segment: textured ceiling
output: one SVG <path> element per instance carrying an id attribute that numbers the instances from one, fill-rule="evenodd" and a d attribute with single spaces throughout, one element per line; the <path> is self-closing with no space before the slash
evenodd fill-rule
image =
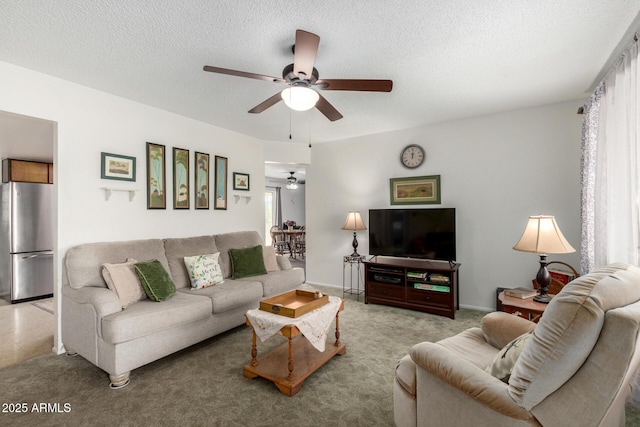
<path id="1" fill-rule="evenodd" d="M 640 0 L 486 0 L 318 1 L 159 0 L 0 0 L 0 60 L 52 75 L 265 140 L 288 141 L 291 127 L 294 143 L 320 142 L 410 127 L 436 122 L 586 97 L 596 79 L 640 11 Z M 326 91 L 322 93 L 345 117 L 333 124 L 315 109 L 307 112 L 290 112 L 282 102 L 258 115 L 246 111 L 282 89 L 275 83 L 203 72 L 204 64 L 280 77 L 283 67 L 292 62 L 291 47 L 296 29 L 304 29 L 321 36 L 316 65 L 321 78 L 381 78 L 395 81 L 392 93 L 372 93 Z"/>

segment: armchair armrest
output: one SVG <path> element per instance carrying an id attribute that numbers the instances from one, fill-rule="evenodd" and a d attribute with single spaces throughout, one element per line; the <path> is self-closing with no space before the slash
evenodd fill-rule
<path id="1" fill-rule="evenodd" d="M 535 329 L 536 325 L 535 323 L 515 315 L 502 312 L 493 312 L 484 316 L 481 322 L 481 328 L 487 342 L 497 349 L 501 349 L 510 342 L 521 335 Z"/>
<path id="2" fill-rule="evenodd" d="M 450 350 L 435 343 L 424 342 L 411 347 L 410 356 L 419 368 L 424 369 L 444 382 L 482 404 L 506 416 L 517 419 L 526 420 L 532 418 L 532 414 L 515 403 L 508 393 L 509 386 L 478 367 L 460 357 Z"/>

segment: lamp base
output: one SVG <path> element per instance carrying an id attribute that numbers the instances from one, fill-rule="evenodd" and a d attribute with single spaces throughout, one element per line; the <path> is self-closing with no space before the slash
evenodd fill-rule
<path id="1" fill-rule="evenodd" d="M 551 300 L 551 298 L 548 294 L 548 287 L 551 281 L 551 277 L 546 267 L 547 264 L 546 259 L 546 254 L 540 254 L 540 262 L 539 260 L 540 267 L 538 271 L 536 276 L 536 280 L 540 288 L 539 295 L 534 296 L 534 301 L 545 304 L 548 304 Z"/>
<path id="2" fill-rule="evenodd" d="M 533 298 L 533 300 L 540 303 L 547 304 L 551 301 L 552 297 L 548 294 L 544 293 L 546 294 L 535 295 Z"/>
<path id="3" fill-rule="evenodd" d="M 354 231 L 352 245 L 353 249 L 353 253 L 349 256 L 354 257 L 358 257 L 360 256 L 357 251 L 358 244 L 356 236 L 356 231 Z"/>

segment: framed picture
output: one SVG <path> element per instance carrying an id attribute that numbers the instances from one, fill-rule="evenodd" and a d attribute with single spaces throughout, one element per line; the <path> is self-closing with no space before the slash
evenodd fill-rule
<path id="1" fill-rule="evenodd" d="M 250 191 L 250 176 L 249 174 L 234 172 L 233 175 L 233 189 L 237 190 Z"/>
<path id="2" fill-rule="evenodd" d="M 163 145 L 147 142 L 147 209 L 166 209 L 166 194 L 165 190 L 166 186 L 165 165 L 165 146 Z"/>
<path id="3" fill-rule="evenodd" d="M 209 209 L 209 180 L 210 176 L 209 169 L 209 154 L 195 152 L 194 159 L 195 166 L 196 166 L 194 182 L 195 192 L 195 209 Z"/>
<path id="4" fill-rule="evenodd" d="M 430 176 L 424 176 L 405 178 L 390 178 L 390 201 L 391 205 L 415 204 L 441 204 L 440 183 L 440 175 L 434 175 Z"/>
<path id="5" fill-rule="evenodd" d="M 228 159 L 225 157 L 215 156 L 215 190 L 214 195 L 215 199 L 214 204 L 214 209 L 218 209 L 227 210 L 227 171 Z"/>
<path id="6" fill-rule="evenodd" d="M 173 147 L 173 209 L 190 209 L 189 175 L 189 150 Z"/>
<path id="7" fill-rule="evenodd" d="M 136 158 L 132 157 L 102 152 L 101 155 L 101 178 L 106 179 L 130 181 L 136 181 Z"/>

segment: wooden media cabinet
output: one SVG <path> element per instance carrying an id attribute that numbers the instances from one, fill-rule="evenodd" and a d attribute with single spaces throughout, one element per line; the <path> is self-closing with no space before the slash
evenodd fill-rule
<path id="1" fill-rule="evenodd" d="M 365 262 L 365 303 L 371 303 L 382 304 L 412 309 L 434 314 L 455 318 L 455 311 L 459 308 L 458 277 L 459 263 L 408 258 L 402 258 L 377 256 Z"/>

